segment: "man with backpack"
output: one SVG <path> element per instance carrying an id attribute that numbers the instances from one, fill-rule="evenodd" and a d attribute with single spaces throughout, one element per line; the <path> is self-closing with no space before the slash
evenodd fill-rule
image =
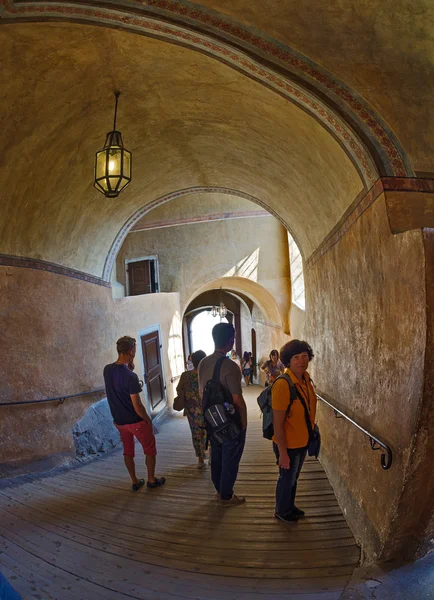
<path id="1" fill-rule="evenodd" d="M 241 372 L 236 363 L 226 357 L 227 352 L 233 348 L 235 333 L 234 327 L 228 323 L 220 323 L 214 326 L 212 334 L 215 346 L 214 353 L 204 358 L 200 363 L 198 369 L 199 386 L 203 404 L 204 415 L 207 422 L 207 431 L 211 446 L 211 477 L 221 506 L 235 506 L 245 502 L 245 498 L 236 496 L 233 490 L 245 444 L 247 423 L 247 408 L 242 394 L 241 381 Z"/>

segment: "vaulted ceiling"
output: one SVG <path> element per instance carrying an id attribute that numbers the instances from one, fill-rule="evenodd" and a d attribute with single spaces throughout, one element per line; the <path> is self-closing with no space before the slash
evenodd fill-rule
<path id="1" fill-rule="evenodd" d="M 289 226 L 306 257 L 314 251 L 361 192 L 369 187 L 380 173 L 408 175 L 416 171 L 431 171 L 434 146 L 431 107 L 433 92 L 433 38 L 428 22 L 432 9 L 427 3 L 395 3 L 391 12 L 368 0 L 361 5 L 355 1 L 297 3 L 287 0 L 270 3 L 265 11 L 263 1 L 203 1 L 200 6 L 187 2 L 101 2 L 98 9 L 84 4 L 0 1 L 0 45 L 2 49 L 0 101 L 0 185 L 3 217 L 0 230 L 0 253 L 40 258 L 101 276 L 109 248 L 123 224 L 141 208 L 172 193 L 197 187 L 229 190 L 254 198 Z M 118 199 L 106 199 L 92 187 L 94 154 L 103 144 L 105 133 L 112 127 L 113 89 L 121 89 L 118 123 L 126 145 L 133 153 L 133 181 Z"/>

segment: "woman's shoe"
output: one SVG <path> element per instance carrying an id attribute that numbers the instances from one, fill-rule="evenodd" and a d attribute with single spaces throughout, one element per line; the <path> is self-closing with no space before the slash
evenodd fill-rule
<path id="1" fill-rule="evenodd" d="M 198 462 L 197 468 L 200 470 L 204 468 L 205 468 L 206 465 L 203 459 L 199 459 Z"/>
<path id="2" fill-rule="evenodd" d="M 297 522 L 299 518 L 300 517 L 293 512 L 288 515 L 280 515 L 277 513 L 274 514 L 275 518 L 287 523 L 292 522 Z"/>
<path id="3" fill-rule="evenodd" d="M 293 514 L 299 516 L 297 517 L 301 517 L 305 516 L 305 511 L 304 511 L 300 509 L 295 506 L 294 507 L 292 513 Z"/>

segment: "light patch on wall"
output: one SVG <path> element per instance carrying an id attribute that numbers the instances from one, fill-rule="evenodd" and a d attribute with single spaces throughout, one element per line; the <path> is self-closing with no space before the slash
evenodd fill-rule
<path id="1" fill-rule="evenodd" d="M 207 355 L 214 353 L 214 344 L 212 336 L 212 329 L 217 323 L 222 322 L 227 323 L 228 321 L 225 317 L 221 319 L 218 317 L 213 317 L 210 311 L 206 310 L 196 315 L 192 321 L 191 326 L 191 333 L 192 351 L 195 352 L 202 349 Z"/>
<path id="2" fill-rule="evenodd" d="M 302 257 L 299 248 L 288 231 L 288 240 L 290 259 L 290 269 L 292 289 L 292 302 L 305 311 L 305 292 Z"/>
<path id="3" fill-rule="evenodd" d="M 185 370 L 184 365 L 182 342 L 182 326 L 180 314 L 176 311 L 172 319 L 172 320 L 169 332 L 168 347 L 168 355 L 172 377 L 175 377 L 179 375 Z"/>
<path id="4" fill-rule="evenodd" d="M 258 266 L 259 262 L 260 246 L 257 249 L 253 251 L 251 255 L 245 257 L 240 261 L 226 273 L 225 273 L 224 277 L 230 277 L 234 276 L 239 277 L 243 277 L 251 280 L 257 283 L 258 277 Z"/>

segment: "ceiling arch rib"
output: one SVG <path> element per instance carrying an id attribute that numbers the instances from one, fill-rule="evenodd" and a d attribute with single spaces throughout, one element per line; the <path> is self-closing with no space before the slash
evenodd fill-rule
<path id="1" fill-rule="evenodd" d="M 3 18 L 47 21 L 51 19 L 95 23 L 109 27 L 120 27 L 135 33 L 159 38 L 171 43 L 179 44 L 204 53 L 240 71 L 283 96 L 317 119 L 341 145 L 356 167 L 368 190 L 378 178 L 379 173 L 372 156 L 360 138 L 345 121 L 338 112 L 304 87 L 290 79 L 290 72 L 284 76 L 270 66 L 265 66 L 253 57 L 228 42 L 200 33 L 196 28 L 193 33 L 186 26 L 158 20 L 154 10 L 152 17 L 146 16 L 146 7 L 139 11 L 127 7 L 114 9 L 108 4 L 104 8 L 81 4 L 54 2 L 47 3 L 40 1 L 22 4 L 0 0 L 3 7 Z M 377 154 L 377 163 L 381 164 L 380 174 L 394 176 L 412 176 L 413 172 L 391 131 L 386 130 L 379 118 L 356 98 L 352 91 L 336 80 L 329 83 L 323 71 L 297 56 L 289 49 L 284 53 L 280 52 L 280 59 L 285 55 L 292 70 L 298 68 L 303 78 L 308 74 L 314 83 L 324 89 L 330 88 L 339 96 L 340 102 L 346 102 L 346 108 L 363 130 L 365 139 L 370 141 Z M 272 44 L 260 44 L 261 49 L 269 47 L 270 57 L 274 54 Z"/>

